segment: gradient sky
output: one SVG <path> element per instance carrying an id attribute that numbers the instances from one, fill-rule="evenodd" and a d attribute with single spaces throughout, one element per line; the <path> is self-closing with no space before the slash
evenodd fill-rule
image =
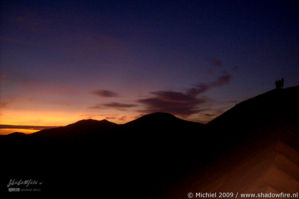
<path id="1" fill-rule="evenodd" d="M 143 114 L 158 111 L 169 112 L 185 119 L 202 122 L 207 122 L 242 100 L 252 97 L 274 88 L 274 81 L 283 77 L 285 81 L 285 86 L 293 86 L 299 83 L 298 1 L 214 1 L 210 0 L 154 1 L 113 1 L 87 0 L 81 1 L 27 0 L 21 1 L 1 0 L 0 53 L 0 124 L 49 126 L 65 125 L 85 118 L 104 119 L 119 123 L 127 122 Z"/>

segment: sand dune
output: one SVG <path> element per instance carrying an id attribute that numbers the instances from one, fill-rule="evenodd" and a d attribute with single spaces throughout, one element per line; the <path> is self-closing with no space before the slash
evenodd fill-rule
<path id="1" fill-rule="evenodd" d="M 187 198 L 187 193 L 192 192 L 216 192 L 253 193 L 266 192 L 278 193 L 282 192 L 287 193 L 294 193 L 299 191 L 299 164 L 298 135 L 292 132 L 299 132 L 297 128 L 292 131 L 284 131 L 280 129 L 274 129 L 275 133 L 266 138 L 263 136 L 256 139 L 254 143 L 251 142 L 243 145 L 228 154 L 204 169 L 195 172 L 191 174 L 178 184 L 171 188 L 172 191 L 160 195 L 158 198 Z"/>

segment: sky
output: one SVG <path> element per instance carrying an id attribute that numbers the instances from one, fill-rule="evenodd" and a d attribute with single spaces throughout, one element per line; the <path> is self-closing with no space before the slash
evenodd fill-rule
<path id="1" fill-rule="evenodd" d="M 250 98 L 274 88 L 274 80 L 285 78 L 285 87 L 299 85 L 299 58 L 298 1 L 215 1 L 211 0 L 131 1 L 114 1 L 86 0 L 82 1 L 48 0 L 1 0 L 0 39 L 0 125 L 28 125 L 28 132 L 32 126 L 55 126 L 66 125 L 82 119 L 105 119 L 118 123 L 125 123 L 151 112 L 169 112 L 183 119 L 205 123 L 211 120 L 241 101 Z M 0 133 L 8 130 L 0 127 Z"/>

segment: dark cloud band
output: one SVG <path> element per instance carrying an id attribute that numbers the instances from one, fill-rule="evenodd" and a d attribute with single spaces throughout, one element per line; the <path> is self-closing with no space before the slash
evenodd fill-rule
<path id="1" fill-rule="evenodd" d="M 92 92 L 92 94 L 102 97 L 118 97 L 119 95 L 115 92 L 108 90 L 96 90 Z"/>
<path id="2" fill-rule="evenodd" d="M 190 88 L 186 92 L 164 91 L 156 91 L 151 93 L 154 97 L 144 98 L 137 101 L 142 104 L 147 108 L 143 112 L 167 112 L 175 114 L 182 116 L 187 116 L 196 113 L 201 112 L 198 106 L 208 101 L 209 100 L 205 97 L 199 95 L 206 92 L 211 89 L 216 87 L 220 87 L 230 83 L 232 77 L 228 74 L 224 74 L 210 83 L 202 83 Z"/>

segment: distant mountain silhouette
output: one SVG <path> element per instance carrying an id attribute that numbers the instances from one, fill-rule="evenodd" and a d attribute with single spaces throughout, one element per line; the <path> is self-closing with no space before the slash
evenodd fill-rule
<path id="1" fill-rule="evenodd" d="M 109 121 L 105 120 L 97 121 L 99 120 L 86 119 L 88 120 L 81 120 L 77 122 L 66 126 L 66 127 L 71 128 L 87 128 L 91 127 L 96 128 L 109 128 L 117 126 L 118 125 Z"/>
<path id="2" fill-rule="evenodd" d="M 19 132 L 16 132 L 6 135 L 8 137 L 16 137 L 25 136 L 26 134 Z"/>
<path id="3" fill-rule="evenodd" d="M 181 135 L 182 131 L 183 131 L 187 132 L 191 130 L 192 131 L 193 130 L 202 131 L 204 127 L 205 126 L 199 123 L 187 121 L 180 119 L 171 114 L 167 113 L 157 112 L 158 113 L 154 113 L 143 116 L 133 121 L 127 123 L 123 125 L 123 127 L 130 130 L 130 131 L 135 130 L 135 131 L 139 130 L 139 131 L 144 133 L 149 131 L 149 133 L 154 134 L 158 133 L 159 135 L 160 136 L 174 134 L 180 132 Z"/>
<path id="4" fill-rule="evenodd" d="M 101 120 L 101 121 L 89 119 L 87 120 L 81 120 L 72 124 L 68 125 L 64 127 L 60 127 L 42 130 L 30 136 L 37 136 L 35 135 L 44 136 L 74 136 L 74 135 L 78 136 L 79 134 L 83 136 L 92 132 L 97 133 L 102 133 L 106 131 L 113 130 L 120 130 L 122 131 L 127 130 L 131 130 L 129 131 L 140 129 L 138 130 L 146 131 L 155 129 L 158 130 L 165 130 L 169 131 L 176 132 L 177 128 L 203 128 L 204 125 L 194 122 L 186 121 L 178 118 L 173 115 L 166 113 L 157 112 L 143 116 L 135 120 L 122 125 L 119 125 L 106 120 Z M 166 132 L 167 135 L 170 132 Z"/>
<path id="5" fill-rule="evenodd" d="M 126 123 L 125 126 L 141 126 L 146 127 L 144 126 L 151 127 L 153 126 L 153 124 L 157 126 L 159 125 L 161 127 L 173 125 L 181 124 L 185 123 L 185 124 L 189 123 L 190 124 L 195 124 L 199 126 L 200 124 L 198 123 L 186 121 L 180 119 L 171 114 L 167 113 L 160 112 L 156 112 L 156 113 L 149 114 L 141 117 L 133 121 Z"/>
<path id="6" fill-rule="evenodd" d="M 155 113 L 144 116 L 123 125 L 114 124 L 106 120 L 84 120 L 62 127 L 42 130 L 33 134 L 20 136 L 16 134 L 0 137 L 1 150 L 5 152 L 2 158 L 4 175 L 2 179 L 1 186 L 13 176 L 35 176 L 44 181 L 43 191 L 54 193 L 63 192 L 67 193 L 88 192 L 94 192 L 103 197 L 113 197 L 110 193 L 119 193 L 122 197 L 137 198 L 186 198 L 187 192 L 210 191 L 259 190 L 254 186 L 261 186 L 278 191 L 292 191 L 298 184 L 295 178 L 286 178 L 284 174 L 298 176 L 298 142 L 299 126 L 298 115 L 299 87 L 283 89 L 276 89 L 240 103 L 206 125 L 182 120 L 168 113 Z M 271 179 L 271 175 L 277 175 L 279 179 Z M 243 171 L 247 171 L 251 174 L 246 176 Z M 290 188 L 282 184 L 290 183 Z M 5 191 L 5 186 L 0 188 Z"/>
<path id="7" fill-rule="evenodd" d="M 72 124 L 68 125 L 64 127 L 60 127 L 42 130 L 30 135 L 31 136 L 37 136 L 44 137 L 42 136 L 61 138 L 59 137 L 69 138 L 81 136 L 85 137 L 88 136 L 92 136 L 92 134 L 96 134 L 112 130 L 118 126 L 117 124 L 104 120 L 99 121 L 97 120 L 88 119 L 86 120 L 81 120 Z"/>

